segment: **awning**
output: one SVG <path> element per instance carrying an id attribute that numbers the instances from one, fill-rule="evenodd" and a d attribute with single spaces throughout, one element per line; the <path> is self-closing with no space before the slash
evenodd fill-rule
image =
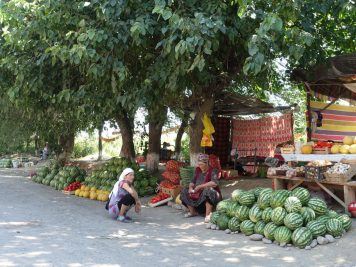
<path id="1" fill-rule="evenodd" d="M 301 69 L 295 69 L 291 76 L 292 81 L 303 82 L 306 86 L 307 90 L 311 90 L 314 93 L 333 98 L 338 98 L 356 100 L 356 53 L 352 53 L 333 57 L 326 59 L 325 62 L 319 63 L 309 70 Z"/>

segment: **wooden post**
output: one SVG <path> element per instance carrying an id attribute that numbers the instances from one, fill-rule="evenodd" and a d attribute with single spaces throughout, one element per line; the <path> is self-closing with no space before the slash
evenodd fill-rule
<path id="1" fill-rule="evenodd" d="M 309 85 L 306 83 L 304 83 L 307 95 L 307 117 L 308 115 L 307 124 L 307 140 L 308 142 L 311 141 L 312 127 L 312 119 L 310 103 L 311 100 L 310 89 Z"/>

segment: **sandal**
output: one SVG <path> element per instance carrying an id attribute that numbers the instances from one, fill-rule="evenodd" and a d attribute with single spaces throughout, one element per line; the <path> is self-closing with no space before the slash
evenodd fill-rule
<path id="1" fill-rule="evenodd" d="M 185 215 L 184 213 L 184 218 L 188 218 L 198 216 L 195 214 L 193 214 L 189 212 L 188 211 Z"/>
<path id="2" fill-rule="evenodd" d="M 209 223 L 210 221 L 211 214 L 210 214 L 206 216 L 204 220 L 204 223 Z"/>

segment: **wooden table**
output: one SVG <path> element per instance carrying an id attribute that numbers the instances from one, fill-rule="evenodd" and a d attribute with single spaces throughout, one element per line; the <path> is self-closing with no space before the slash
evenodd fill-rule
<path id="1" fill-rule="evenodd" d="M 348 214 L 348 207 L 349 203 L 356 200 L 356 193 L 355 195 L 356 187 L 356 181 L 353 181 L 342 183 L 329 182 L 325 180 L 312 180 L 299 177 L 294 177 L 290 178 L 285 176 L 269 176 L 267 177 L 273 180 L 272 186 L 274 190 L 281 189 L 286 189 L 288 183 L 292 183 L 294 185 L 287 190 L 292 190 L 298 186 L 304 183 L 308 183 L 317 184 L 321 188 L 333 198 L 340 204 L 344 207 L 345 210 Z M 344 195 L 344 200 L 342 200 L 338 197 L 330 190 L 332 188 L 343 189 Z"/>

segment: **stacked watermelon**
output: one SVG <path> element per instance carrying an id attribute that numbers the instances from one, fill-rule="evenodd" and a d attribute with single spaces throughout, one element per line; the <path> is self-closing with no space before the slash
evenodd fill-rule
<path id="1" fill-rule="evenodd" d="M 51 164 L 40 169 L 35 176 L 32 176 L 32 181 L 53 187 L 57 190 L 62 190 L 69 185 L 74 182 L 83 182 L 86 174 L 85 170 L 82 169 L 76 166 L 67 166 L 61 167 L 56 161 L 52 161 Z"/>
<path id="2" fill-rule="evenodd" d="M 210 228 L 224 230 L 228 233 L 233 232 L 241 232 L 246 235 L 259 234 L 270 240 L 278 243 L 282 246 L 291 243 L 300 248 L 304 248 L 311 245 L 313 240 L 320 236 L 330 235 L 334 237 L 340 237 L 346 231 L 350 231 L 352 222 L 349 216 L 344 214 L 339 214 L 333 210 L 329 210 L 324 200 L 311 197 L 309 191 L 302 187 L 298 187 L 291 191 L 285 190 L 278 190 L 274 191 L 269 188 L 261 188 L 259 187 L 248 191 L 239 189 L 233 191 L 231 198 L 221 201 L 217 206 L 217 211 L 212 213 Z"/>

